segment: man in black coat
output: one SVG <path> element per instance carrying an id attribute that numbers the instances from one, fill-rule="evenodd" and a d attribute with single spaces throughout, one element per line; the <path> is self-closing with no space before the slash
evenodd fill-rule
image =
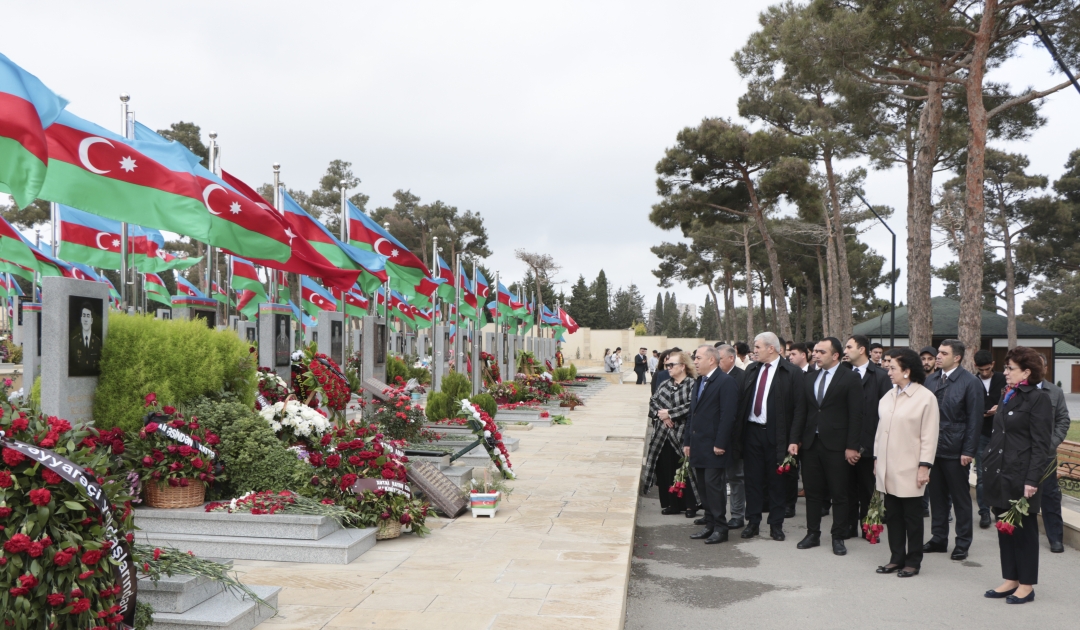
<path id="1" fill-rule="evenodd" d="M 833 508 L 832 544 L 834 555 L 846 555 L 845 540 L 850 523 L 848 494 L 850 470 L 861 458 L 859 452 L 864 404 L 861 381 L 856 373 L 840 366 L 841 342 L 833 337 L 827 337 L 815 345 L 814 354 L 820 368 L 813 377 L 806 380 L 803 389 L 805 412 L 795 420 L 789 452 L 794 455 L 801 451 L 807 510 L 807 536 L 796 545 L 801 549 L 819 546 L 822 505 L 826 497 L 831 497 Z"/>
<path id="2" fill-rule="evenodd" d="M 980 527 L 986 529 L 991 526 L 992 522 L 990 507 L 984 498 L 983 474 L 984 470 L 982 463 L 983 454 L 989 443 L 992 432 L 994 416 L 1003 391 L 1007 384 L 1003 373 L 994 371 L 995 364 L 991 352 L 987 350 L 978 350 L 974 356 L 974 363 L 976 370 L 976 375 L 982 385 L 984 393 L 984 409 L 982 425 L 975 457 L 975 463 L 977 479 L 976 495 L 980 518 Z"/>
<path id="3" fill-rule="evenodd" d="M 852 335 L 845 345 L 845 357 L 852 370 L 860 376 L 864 403 L 861 434 L 859 446 L 859 459 L 851 470 L 849 493 L 849 508 L 852 521 L 850 538 L 859 535 L 861 521 L 866 518 L 876 484 L 874 472 L 874 445 L 879 418 L 879 404 L 882 397 L 889 392 L 893 385 L 886 371 L 870 359 L 869 350 L 871 345 L 868 338 L 862 335 Z"/>
<path id="4" fill-rule="evenodd" d="M 969 467 L 974 458 L 985 411 L 984 404 L 985 391 L 978 379 L 960 365 L 967 349 L 959 340 L 947 339 L 939 346 L 937 359 L 940 369 L 932 375 L 928 375 L 924 384 L 938 399 L 940 421 L 938 447 L 927 490 L 930 500 L 932 519 L 932 537 L 923 547 L 924 553 L 948 551 L 949 524 L 948 519 L 950 500 L 955 516 L 956 543 L 951 558 L 955 560 L 967 559 L 973 531 L 973 514 L 969 480 Z"/>
<path id="5" fill-rule="evenodd" d="M 746 527 L 741 534 L 741 538 L 751 538 L 758 535 L 763 512 L 767 506 L 769 514 L 770 536 L 775 540 L 784 541 L 783 522 L 785 517 L 786 487 L 784 476 L 777 474 L 777 469 L 786 455 L 792 425 L 798 417 L 805 415 L 804 398 L 800 395 L 803 388 L 803 371 L 781 356 L 782 346 L 774 333 L 766 332 L 755 337 L 753 346 L 758 360 L 747 368 L 739 409 L 740 443 L 746 483 Z"/>
<path id="6" fill-rule="evenodd" d="M 648 363 L 647 348 L 642 347 L 634 358 L 634 370 L 637 375 L 637 379 L 636 384 L 646 384 L 646 374 L 648 370 Z"/>
<path id="7" fill-rule="evenodd" d="M 741 425 L 738 416 L 736 422 L 735 461 L 733 465 L 727 469 L 726 476 L 730 506 L 730 518 L 728 522 L 729 529 L 742 528 L 745 524 L 746 495 L 745 490 L 744 466 L 740 450 L 741 443 L 739 439 Z M 745 379 L 745 371 L 736 365 L 737 351 L 733 346 L 721 343 L 715 344 L 720 354 L 719 367 L 726 374 L 735 379 L 741 408 Z"/>
<path id="8" fill-rule="evenodd" d="M 706 522 L 703 529 L 692 535 L 691 539 L 705 539 L 706 545 L 726 542 L 728 538 L 728 527 L 725 515 L 727 500 L 725 470 L 734 463 L 733 444 L 738 397 L 735 380 L 719 369 L 719 353 L 714 346 L 703 345 L 694 353 L 694 362 L 698 375 L 691 398 L 689 423 L 684 432 L 684 455 L 688 457 L 698 481 L 699 499 L 705 511 Z"/>

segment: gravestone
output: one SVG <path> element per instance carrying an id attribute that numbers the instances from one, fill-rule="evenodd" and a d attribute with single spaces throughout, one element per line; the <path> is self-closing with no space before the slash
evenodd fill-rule
<path id="1" fill-rule="evenodd" d="M 34 380 L 41 372 L 42 346 L 42 303 L 23 303 L 23 333 L 24 337 L 23 348 L 23 391 L 28 395 Z"/>
<path id="2" fill-rule="evenodd" d="M 430 343 L 429 332 L 427 331 L 417 335 L 416 350 L 418 357 L 422 360 L 427 359 L 430 353 Z"/>
<path id="3" fill-rule="evenodd" d="M 459 326 L 455 348 L 455 368 L 459 373 L 466 374 L 467 370 L 466 356 L 471 356 L 471 343 L 468 338 L 470 331 L 466 328 Z"/>
<path id="4" fill-rule="evenodd" d="M 33 302 L 32 298 L 25 296 L 18 296 L 16 307 L 16 319 L 12 334 L 12 340 L 15 345 L 22 345 L 24 333 L 23 328 L 23 308 L 24 304 Z"/>
<path id="5" fill-rule="evenodd" d="M 258 330 L 256 322 L 248 321 L 238 321 L 236 327 L 236 333 L 241 339 L 250 344 L 255 345 L 258 343 Z"/>
<path id="6" fill-rule="evenodd" d="M 386 379 L 387 339 L 386 320 L 372 316 L 362 317 L 361 330 L 363 330 L 361 352 L 361 372 L 362 382 L 373 378 L 385 384 Z"/>
<path id="7" fill-rule="evenodd" d="M 433 353 L 431 366 L 432 368 L 432 391 L 439 391 L 441 387 L 441 381 L 446 369 L 447 337 L 448 331 L 446 326 L 437 325 L 432 327 L 433 335 Z"/>
<path id="8" fill-rule="evenodd" d="M 100 367 L 101 352 L 108 328 L 107 305 L 110 301 L 109 286 L 104 284 L 60 277 L 47 277 L 42 280 L 43 301 L 41 309 L 42 329 L 50 331 L 42 339 L 41 371 L 42 379 L 41 396 L 42 412 L 69 420 L 73 424 L 92 421 L 93 399 L 101 371 Z"/>
<path id="9" fill-rule="evenodd" d="M 362 328 L 358 327 L 351 331 L 352 345 L 351 343 L 352 352 L 355 353 L 361 352 L 362 346 Z"/>
<path id="10" fill-rule="evenodd" d="M 343 369 L 345 361 L 345 344 L 344 313 L 335 311 L 322 311 L 319 316 L 315 331 L 320 342 L 318 346 L 319 352 L 327 355 Z"/>
<path id="11" fill-rule="evenodd" d="M 389 333 L 390 346 L 390 352 L 394 355 L 400 356 L 402 354 L 401 347 L 402 343 L 401 338 L 402 337 L 401 332 L 393 331 Z"/>
<path id="12" fill-rule="evenodd" d="M 258 330 L 258 339 L 263 340 L 259 345 L 259 366 L 272 368 L 276 374 L 287 382 L 291 382 L 291 357 L 294 333 L 291 320 L 292 311 L 289 305 L 268 303 L 259 304 Z"/>
<path id="13" fill-rule="evenodd" d="M 483 334 L 478 330 L 474 332 L 474 339 L 471 350 L 472 372 L 471 376 L 472 384 L 472 391 L 474 395 L 479 393 L 483 389 L 482 366 L 481 357 L 482 345 L 481 341 L 489 335 Z"/>
<path id="14" fill-rule="evenodd" d="M 415 334 L 408 334 L 405 339 L 405 356 L 417 356 L 416 346 L 417 338 Z"/>
<path id="15" fill-rule="evenodd" d="M 168 320 L 172 319 L 172 308 L 157 308 L 155 314 L 155 319 Z"/>
<path id="16" fill-rule="evenodd" d="M 186 296 L 174 296 L 172 300 L 173 308 L 173 315 L 174 319 L 189 320 L 198 319 L 204 321 L 210 329 L 216 329 L 218 325 L 217 320 L 217 303 L 214 299 Z"/>

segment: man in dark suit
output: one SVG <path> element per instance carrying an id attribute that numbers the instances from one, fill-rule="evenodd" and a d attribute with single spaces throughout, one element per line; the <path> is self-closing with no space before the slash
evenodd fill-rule
<path id="1" fill-rule="evenodd" d="M 636 384 L 646 384 L 646 374 L 648 370 L 648 365 L 647 348 L 642 347 L 634 358 L 634 370 L 637 375 L 637 379 Z"/>
<path id="2" fill-rule="evenodd" d="M 735 456 L 737 461 L 727 469 L 726 475 L 730 505 L 730 518 L 728 522 L 729 529 L 735 529 L 745 527 L 745 512 L 746 500 L 744 474 L 744 466 L 739 447 L 735 447 Z M 736 365 L 737 352 L 733 346 L 721 343 L 715 344 L 720 354 L 719 366 L 722 371 L 735 379 L 741 406 L 745 379 L 745 371 Z M 739 422 L 737 417 L 736 422 L 736 434 L 739 435 Z"/>
<path id="3" fill-rule="evenodd" d="M 804 413 L 796 416 L 789 451 L 793 455 L 802 452 L 803 477 L 807 507 L 807 534 L 797 547 L 803 549 L 819 546 L 822 503 L 830 496 L 833 506 L 832 544 L 834 555 L 846 555 L 844 542 L 850 522 L 848 494 L 850 467 L 858 463 L 863 411 L 862 384 L 857 374 L 840 366 L 841 342 L 833 337 L 827 337 L 815 345 L 814 354 L 820 369 L 813 378 L 808 378 L 803 387 Z"/>
<path id="4" fill-rule="evenodd" d="M 733 443 L 738 396 L 735 380 L 719 370 L 719 353 L 714 346 L 703 345 L 694 353 L 694 364 L 699 375 L 691 397 L 689 425 L 684 429 L 684 455 L 688 457 L 698 481 L 699 499 L 705 510 L 706 522 L 703 529 L 692 535 L 691 539 L 705 539 L 706 544 L 715 544 L 728 541 L 728 527 L 726 517 L 726 494 L 725 471 L 734 463 Z"/>
<path id="5" fill-rule="evenodd" d="M 1003 373 L 994 371 L 995 363 L 989 350 L 980 350 L 974 354 L 974 363 L 976 370 L 976 374 L 985 392 L 983 418 L 975 456 L 975 464 L 977 477 L 976 494 L 980 517 L 980 528 L 987 529 L 992 523 L 990 507 L 985 501 L 983 494 L 983 475 L 982 456 L 989 443 L 992 432 L 994 416 L 1003 391 L 1007 384 Z M 1046 507 L 1045 495 L 1042 507 Z"/>
<path id="6" fill-rule="evenodd" d="M 740 441 L 746 484 L 746 504 L 747 524 L 741 535 L 742 539 L 758 536 L 763 513 L 767 506 L 770 535 L 774 540 L 784 541 L 783 522 L 785 517 L 786 487 L 784 477 L 776 472 L 786 453 L 790 440 L 791 427 L 796 418 L 805 414 L 802 395 L 803 372 L 780 355 L 783 347 L 775 333 L 765 332 L 755 338 L 753 347 L 758 360 L 747 368 L 739 409 Z"/>
<path id="7" fill-rule="evenodd" d="M 879 417 L 878 412 L 880 399 L 892 389 L 892 383 L 886 371 L 869 359 L 870 343 L 868 338 L 862 335 L 852 335 L 845 344 L 845 357 L 852 370 L 859 375 L 862 384 L 863 408 L 862 427 L 859 445 L 859 459 L 851 469 L 849 493 L 849 508 L 852 521 L 850 537 L 859 535 L 861 521 L 866 517 L 876 484 L 874 472 L 874 445 Z"/>
<path id="8" fill-rule="evenodd" d="M 100 363 L 102 344 L 101 337 L 93 332 L 93 306 L 89 303 L 84 303 L 79 310 L 79 326 L 69 339 L 69 371 L 68 376 L 94 376 L 100 374 Z"/>

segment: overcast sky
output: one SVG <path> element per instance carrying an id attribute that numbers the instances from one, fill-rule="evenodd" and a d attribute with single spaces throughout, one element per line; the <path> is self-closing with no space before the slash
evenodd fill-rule
<path id="1" fill-rule="evenodd" d="M 635 282 L 651 305 L 658 290 L 650 246 L 679 237 L 650 225 L 647 214 L 656 199 L 654 167 L 679 130 L 708 116 L 737 117 L 736 101 L 744 89 L 730 58 L 757 26 L 757 14 L 772 2 L 393 2 L 45 2 L 5 4 L 2 51 L 71 101 L 71 112 L 119 131 L 119 92 L 128 92 L 138 119 L 155 129 L 183 119 L 218 133 L 224 167 L 254 186 L 272 180 L 271 163 L 280 161 L 284 180 L 291 188 L 313 189 L 331 159 L 350 160 L 373 207 L 391 204 L 394 190 L 409 189 L 424 201 L 437 200 L 484 215 L 494 253 L 487 264 L 512 281 L 523 276 L 523 266 L 512 257 L 516 248 L 552 253 L 563 263 L 561 278 L 569 285 L 582 273 L 590 281 L 603 267 L 613 288 Z M 1070 151 L 1080 146 L 1075 119 L 1080 94 L 1065 90 L 1046 100 L 1043 112 L 1050 122 L 1025 144 L 1006 148 L 1027 152 L 1034 172 L 1057 178 Z M 899 209 L 891 224 L 898 233 L 899 300 L 905 300 L 905 186 L 902 172 L 872 172 L 866 185 L 869 200 Z M 1052 81 L 1050 56 L 1040 47 L 1033 47 L 988 78 L 1044 88 Z M 879 253 L 889 255 L 888 232 L 878 226 L 863 236 Z M 678 301 L 703 305 L 705 291 L 676 287 Z M 935 266 L 948 259 L 947 251 L 934 251 Z"/>

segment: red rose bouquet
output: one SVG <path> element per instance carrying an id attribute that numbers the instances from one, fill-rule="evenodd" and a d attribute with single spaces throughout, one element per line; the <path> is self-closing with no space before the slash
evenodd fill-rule
<path id="1" fill-rule="evenodd" d="M 499 366 L 494 357 L 491 353 L 481 351 L 480 356 L 482 364 L 481 368 L 484 385 L 490 388 L 502 382 Z"/>
<path id="2" fill-rule="evenodd" d="M 679 467 L 676 471 L 672 486 L 668 489 L 669 493 L 675 494 L 681 499 L 689 481 L 690 469 L 688 456 L 681 458 Z"/>
<path id="3" fill-rule="evenodd" d="M 875 490 L 869 506 L 867 516 L 862 523 L 863 536 L 872 544 L 878 544 L 881 533 L 884 531 L 883 521 L 885 513 L 882 494 L 879 491 Z"/>
<path id="4" fill-rule="evenodd" d="M 999 516 L 995 526 L 999 531 L 1008 535 L 1012 535 L 1017 527 L 1022 527 L 1022 517 L 1029 515 L 1030 506 L 1027 497 L 1021 497 L 1020 499 L 1014 500 L 1010 500 L 1010 508 L 1006 512 Z M 1050 475 L 1055 473 L 1058 467 L 1058 462 L 1056 456 L 1050 463 L 1038 484 L 1034 487 L 1039 488 L 1042 484 Z"/>
<path id="5" fill-rule="evenodd" d="M 318 353 L 313 343 L 305 350 L 306 368 L 299 380 L 303 390 L 307 394 L 302 400 L 310 406 L 318 406 L 317 399 L 314 394 L 318 394 L 324 406 L 330 410 L 332 419 L 343 421 L 346 408 L 352 396 L 347 379 L 338 364 L 325 354 Z"/>
<path id="6" fill-rule="evenodd" d="M 257 386 L 258 394 L 256 402 L 256 408 L 260 409 L 266 406 L 270 406 L 279 402 L 284 402 L 290 393 L 287 383 L 277 375 L 275 371 L 269 368 L 259 368 L 257 375 Z"/>
<path id="7" fill-rule="evenodd" d="M 172 406 L 157 407 L 156 397 L 147 400 L 152 409 L 146 418 L 146 424 L 139 434 L 140 441 L 133 443 L 135 468 L 144 481 L 148 480 L 164 485 L 185 487 L 192 483 L 200 483 L 207 487 L 222 475 L 213 466 L 218 454 L 214 448 L 221 441 L 217 435 L 201 427 L 196 419 L 187 420 Z"/>
<path id="8" fill-rule="evenodd" d="M 780 475 L 787 473 L 797 467 L 797 461 L 794 456 L 788 454 L 777 468 L 777 474 Z"/>
<path id="9" fill-rule="evenodd" d="M 399 383 L 399 386 L 386 389 L 383 393 L 389 398 L 385 401 L 375 400 L 367 406 L 365 420 L 378 425 L 384 435 L 393 440 L 401 440 L 410 444 L 434 441 L 438 435 L 425 427 L 426 417 L 423 409 L 418 405 L 413 405 L 409 394 Z"/>

